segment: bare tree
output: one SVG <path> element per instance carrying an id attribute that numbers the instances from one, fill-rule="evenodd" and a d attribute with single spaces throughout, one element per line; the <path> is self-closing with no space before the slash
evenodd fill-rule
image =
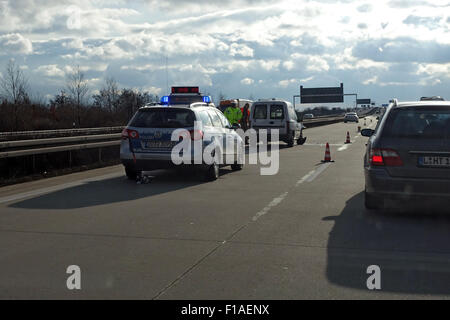
<path id="1" fill-rule="evenodd" d="M 10 102 L 15 104 L 19 103 L 24 100 L 27 96 L 27 80 L 24 75 L 23 72 L 14 60 L 10 60 L 7 65 L 5 69 L 5 73 L 0 82 L 1 87 L 4 98 Z"/>
<path id="2" fill-rule="evenodd" d="M 88 83 L 78 64 L 73 70 L 67 77 L 66 84 L 67 88 L 72 100 L 76 107 L 78 124 L 80 127 L 81 123 L 80 110 L 83 103 L 85 97 L 89 90 Z M 75 113 L 74 116 L 75 119 Z"/>
<path id="3" fill-rule="evenodd" d="M 18 126 L 18 110 L 19 104 L 29 102 L 28 93 L 27 94 L 28 86 L 28 82 L 19 65 L 16 64 L 14 60 L 11 59 L 6 66 L 5 73 L 1 79 L 0 77 L 0 85 L 2 92 L 3 98 L 13 104 L 14 130 L 17 130 Z"/>

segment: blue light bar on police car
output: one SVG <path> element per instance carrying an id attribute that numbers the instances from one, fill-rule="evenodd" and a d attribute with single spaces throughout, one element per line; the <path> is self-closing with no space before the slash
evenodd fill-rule
<path id="1" fill-rule="evenodd" d="M 207 103 L 211 103 L 211 97 L 209 96 L 203 96 L 202 99 L 203 97 L 203 102 Z"/>
<path id="2" fill-rule="evenodd" d="M 169 96 L 163 96 L 161 99 L 161 103 L 164 104 L 169 104 Z"/>

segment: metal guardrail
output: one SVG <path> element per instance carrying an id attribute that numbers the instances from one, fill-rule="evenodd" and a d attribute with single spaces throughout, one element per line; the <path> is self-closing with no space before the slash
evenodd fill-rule
<path id="1" fill-rule="evenodd" d="M 102 142 L 83 144 L 70 145 L 64 146 L 48 147 L 35 149 L 29 149 L 12 151 L 4 152 L 0 152 L 0 158 L 9 158 L 14 157 L 34 155 L 52 153 L 56 152 L 77 150 L 93 148 L 99 148 L 113 146 L 120 144 L 120 140 L 118 141 L 112 141 Z"/>
<path id="2" fill-rule="evenodd" d="M 39 136 L 59 134 L 65 134 L 69 135 L 78 134 L 78 135 L 83 134 L 88 134 L 102 132 L 107 131 L 111 131 L 122 130 L 125 126 L 117 126 L 113 127 L 106 127 L 90 128 L 68 129 L 49 130 L 27 131 L 5 132 L 0 132 L 0 138 L 8 137 L 13 136 L 29 136 L 34 135 Z"/>
<path id="3" fill-rule="evenodd" d="M 117 139 L 121 137 L 121 133 L 117 133 L 113 134 L 94 135 L 86 136 L 77 136 L 57 138 L 36 139 L 24 140 L 12 141 L 0 142 L 0 149 L 21 147 L 25 147 L 41 145 L 58 144 L 74 142 L 83 142 L 99 140 L 111 140 L 117 138 Z"/>
<path id="4" fill-rule="evenodd" d="M 0 159 L 5 158 L 9 158 L 23 156 L 35 155 L 58 152 L 95 148 L 99 148 L 119 145 L 120 141 L 121 133 L 103 134 L 94 135 L 95 132 L 116 131 L 123 129 L 121 125 L 120 127 L 108 127 L 98 128 L 76 129 L 31 131 L 0 133 L 4 137 L 9 135 L 17 137 L 21 135 L 28 136 L 42 136 L 58 134 L 62 134 L 91 133 L 91 135 L 71 136 L 52 138 L 41 138 L 22 140 L 0 141 Z M 323 117 L 310 119 L 306 119 L 302 122 L 309 128 L 343 121 L 344 116 L 336 116 L 332 117 Z M 39 148 L 34 148 L 38 146 L 44 146 Z M 365 118 L 362 114 L 360 118 Z"/>

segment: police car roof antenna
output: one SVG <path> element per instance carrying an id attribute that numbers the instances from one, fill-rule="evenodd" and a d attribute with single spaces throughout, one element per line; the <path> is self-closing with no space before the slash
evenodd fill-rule
<path id="1" fill-rule="evenodd" d="M 169 92 L 169 57 L 166 53 L 166 92 Z"/>

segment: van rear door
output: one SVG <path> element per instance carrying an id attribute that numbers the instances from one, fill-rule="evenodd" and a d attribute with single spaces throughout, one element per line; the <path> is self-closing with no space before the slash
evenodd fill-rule
<path id="1" fill-rule="evenodd" d="M 252 128 L 256 129 L 262 129 L 267 128 L 269 124 L 268 113 L 268 105 L 264 103 L 259 103 L 254 105 L 251 116 L 252 118 Z"/>

